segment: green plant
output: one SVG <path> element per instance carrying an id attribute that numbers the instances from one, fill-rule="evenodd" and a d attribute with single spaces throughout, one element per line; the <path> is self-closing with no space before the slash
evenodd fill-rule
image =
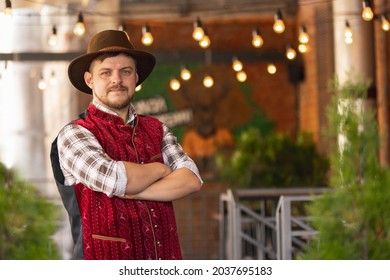
<path id="1" fill-rule="evenodd" d="M 59 253 L 56 245 L 51 236 L 57 228 L 58 215 L 59 213 L 57 207 L 39 194 L 34 186 L 20 179 L 14 174 L 7 170 L 4 165 L 0 164 L 0 259 L 26 260 L 35 259 L 41 260 L 50 259 L 59 259 Z"/>
<path id="2" fill-rule="evenodd" d="M 332 84 L 333 100 L 328 112 L 328 116 L 331 124 L 329 136 L 344 141 L 338 142 L 332 154 L 330 183 L 332 190 L 314 201 L 308 208 L 314 226 L 319 232 L 297 258 L 303 259 L 390 259 L 390 217 L 389 213 L 390 197 L 390 174 L 388 169 L 381 166 L 378 158 L 379 140 L 375 112 L 368 106 L 366 97 L 369 83 L 350 79 L 341 85 L 335 77 Z"/>
<path id="3" fill-rule="evenodd" d="M 327 184 L 328 159 L 317 152 L 315 144 L 307 134 L 301 134 L 295 142 L 288 136 L 283 134 L 269 133 L 263 136 L 257 127 L 250 127 L 241 133 L 238 138 L 236 147 L 229 159 L 225 156 L 221 154 L 217 154 L 217 165 L 219 176 L 229 183 L 230 187 L 254 188 L 275 187 L 282 187 L 323 186 Z"/>

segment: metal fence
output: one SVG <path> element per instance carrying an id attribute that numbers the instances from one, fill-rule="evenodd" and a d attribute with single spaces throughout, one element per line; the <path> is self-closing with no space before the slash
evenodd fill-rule
<path id="1" fill-rule="evenodd" d="M 269 188 L 267 189 L 233 190 L 228 189 L 226 192 L 220 195 L 220 211 L 221 215 L 220 224 L 220 259 L 267 259 L 271 260 L 278 259 L 292 259 L 295 253 L 302 249 L 302 248 L 316 232 L 311 226 L 309 217 L 305 216 L 301 216 L 303 203 L 308 203 L 328 188 Z M 299 206 L 293 205 L 294 202 Z"/>

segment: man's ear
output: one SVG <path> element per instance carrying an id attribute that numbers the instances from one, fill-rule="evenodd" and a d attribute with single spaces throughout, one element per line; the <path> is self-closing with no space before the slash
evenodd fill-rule
<path id="1" fill-rule="evenodd" d="M 137 84 L 139 79 L 138 73 L 136 73 L 135 84 Z"/>
<path id="2" fill-rule="evenodd" d="M 93 85 L 92 80 L 92 76 L 90 72 L 85 72 L 84 75 L 84 80 L 85 82 L 88 86 L 89 87 L 92 89 Z"/>

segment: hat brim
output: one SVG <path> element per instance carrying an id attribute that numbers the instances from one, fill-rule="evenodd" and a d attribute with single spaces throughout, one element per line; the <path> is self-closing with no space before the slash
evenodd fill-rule
<path id="1" fill-rule="evenodd" d="M 107 53 L 107 51 L 98 51 L 96 52 L 87 54 L 77 57 L 70 62 L 68 69 L 68 73 L 69 79 L 75 88 L 84 93 L 92 94 L 92 89 L 85 83 L 84 76 L 84 72 L 89 71 L 89 67 L 91 63 L 95 58 L 104 53 Z M 138 79 L 136 86 L 140 85 L 151 73 L 156 63 L 155 57 L 151 54 L 143 51 L 135 50 L 122 50 L 116 51 L 114 50 L 109 52 L 118 53 L 125 53 L 129 54 L 132 58 L 136 60 Z"/>

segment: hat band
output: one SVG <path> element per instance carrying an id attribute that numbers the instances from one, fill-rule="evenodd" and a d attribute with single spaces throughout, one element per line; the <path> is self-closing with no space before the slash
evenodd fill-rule
<path id="1" fill-rule="evenodd" d="M 119 46 L 112 46 L 104 48 L 103 48 L 97 51 L 100 51 L 98 52 L 103 51 L 119 51 L 117 50 L 121 51 L 119 50 L 127 51 L 131 50 L 131 49 Z"/>

